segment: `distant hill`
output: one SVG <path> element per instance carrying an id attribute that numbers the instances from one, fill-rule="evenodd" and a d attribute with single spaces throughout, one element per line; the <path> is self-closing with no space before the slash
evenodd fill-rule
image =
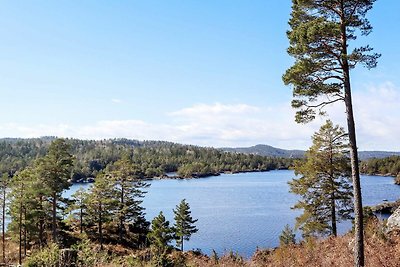
<path id="1" fill-rule="evenodd" d="M 360 160 L 370 159 L 372 158 L 376 158 L 381 159 L 379 158 L 384 158 L 392 156 L 400 156 L 400 152 L 381 151 L 361 151 L 360 150 L 359 155 Z"/>
<path id="2" fill-rule="evenodd" d="M 267 145 L 260 144 L 253 146 L 249 147 L 225 148 L 220 149 L 227 152 L 232 152 L 248 154 L 253 154 L 263 156 L 273 157 L 296 158 L 300 158 L 304 156 L 305 152 L 304 150 L 288 150 L 274 147 Z M 395 155 L 400 156 L 400 152 L 378 151 L 359 151 L 359 156 L 360 160 L 363 160 L 373 158 L 384 158 Z"/>
<path id="3" fill-rule="evenodd" d="M 260 144 L 253 146 L 249 147 L 227 148 L 220 148 L 224 151 L 228 152 L 232 152 L 248 154 L 253 154 L 263 156 L 274 157 L 295 158 L 299 158 L 304 156 L 305 151 L 301 150 L 287 150 L 274 147 L 267 145 Z"/>

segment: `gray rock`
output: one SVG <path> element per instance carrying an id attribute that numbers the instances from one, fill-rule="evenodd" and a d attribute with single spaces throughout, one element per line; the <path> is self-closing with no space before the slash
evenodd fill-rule
<path id="1" fill-rule="evenodd" d="M 397 208 L 389 218 L 388 218 L 386 226 L 387 230 L 387 232 L 390 232 L 394 230 L 400 230 L 400 207 L 398 208 Z"/>

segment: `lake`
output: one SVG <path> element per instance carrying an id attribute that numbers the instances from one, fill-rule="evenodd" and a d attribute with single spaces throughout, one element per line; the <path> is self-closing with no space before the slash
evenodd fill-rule
<path id="1" fill-rule="evenodd" d="M 199 230 L 189 242 L 185 242 L 185 250 L 198 248 L 205 253 L 210 254 L 213 248 L 219 255 L 231 250 L 247 257 L 251 256 L 257 248 L 269 248 L 278 246 L 280 233 L 286 224 L 293 226 L 295 222 L 295 218 L 302 211 L 289 209 L 296 203 L 297 196 L 288 192 L 289 188 L 287 182 L 294 177 L 294 172 L 289 170 L 276 170 L 278 171 L 243 173 L 237 174 L 224 174 L 207 178 L 180 180 L 152 180 L 142 206 L 146 207 L 146 216 L 149 221 L 162 210 L 168 220 L 173 221 L 173 214 L 172 209 L 184 198 L 189 202 L 192 212 L 192 216 L 199 220 L 196 224 Z M 400 186 L 394 185 L 393 177 L 369 176 L 362 176 L 361 181 L 364 205 L 374 205 L 380 203 L 385 199 L 391 202 L 400 198 Z M 339 233 L 345 233 L 352 227 L 350 222 L 339 223 Z M 75 185 L 64 195 L 69 195 L 83 185 Z"/>

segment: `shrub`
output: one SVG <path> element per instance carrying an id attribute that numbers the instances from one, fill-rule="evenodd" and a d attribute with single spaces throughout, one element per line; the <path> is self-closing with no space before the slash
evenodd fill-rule
<path id="1" fill-rule="evenodd" d="M 23 266 L 30 267 L 43 267 L 54 266 L 58 266 L 58 265 L 60 250 L 57 244 L 51 243 L 46 247 L 40 250 L 33 254 L 24 262 Z"/>

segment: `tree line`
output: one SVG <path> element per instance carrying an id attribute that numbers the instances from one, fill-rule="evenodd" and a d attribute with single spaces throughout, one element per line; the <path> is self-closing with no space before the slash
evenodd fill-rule
<path id="1" fill-rule="evenodd" d="M 140 141 L 124 139 L 115 139 L 95 141 L 91 140 L 65 139 L 70 148 L 71 152 L 74 156 L 74 164 L 72 168 L 72 181 L 74 182 L 96 177 L 98 173 L 105 169 L 108 165 L 117 161 L 126 150 L 131 150 L 133 161 L 138 166 L 138 176 L 150 178 L 164 175 L 169 172 L 177 172 L 179 176 L 186 178 L 213 175 L 223 172 L 264 171 L 275 169 L 286 169 L 293 163 L 292 159 L 266 157 L 255 155 L 249 155 L 237 153 L 229 153 L 213 148 L 200 147 L 191 145 L 183 145 L 169 142 L 157 141 Z M 22 139 L 0 139 L 0 173 L 7 173 L 11 176 L 31 164 L 36 158 L 45 156 L 51 143 L 56 138 L 50 137 L 44 138 Z"/>
<path id="2" fill-rule="evenodd" d="M 382 159 L 375 158 L 369 159 L 362 162 L 361 161 L 360 167 L 361 171 L 366 174 L 375 175 L 384 175 L 397 176 L 400 172 L 400 156 L 389 156 L 391 157 L 381 158 Z"/>

